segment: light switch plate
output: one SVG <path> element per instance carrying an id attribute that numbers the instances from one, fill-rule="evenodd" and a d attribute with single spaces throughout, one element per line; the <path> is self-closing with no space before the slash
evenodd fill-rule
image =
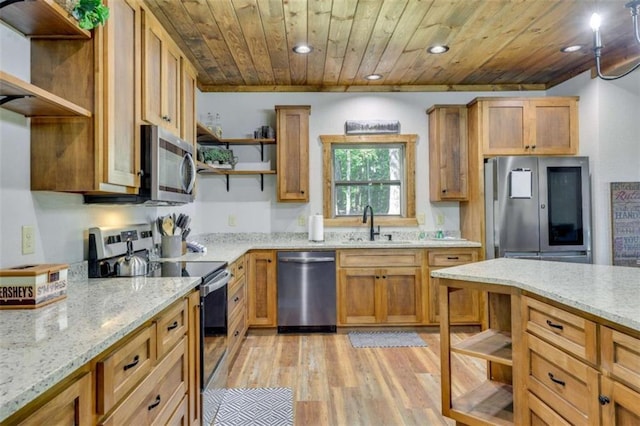
<path id="1" fill-rule="evenodd" d="M 235 227 L 236 225 L 236 216 L 234 215 L 229 215 L 228 218 L 228 225 L 232 227 Z"/>
<path id="2" fill-rule="evenodd" d="M 22 226 L 22 254 L 24 255 L 31 254 L 35 253 L 35 231 L 33 226 Z"/>
<path id="3" fill-rule="evenodd" d="M 417 221 L 419 225 L 424 225 L 425 221 L 425 214 L 423 213 L 421 213 L 417 215 Z"/>
<path id="4" fill-rule="evenodd" d="M 298 217 L 298 226 L 305 226 L 306 224 L 306 217 L 301 215 L 299 216 Z"/>

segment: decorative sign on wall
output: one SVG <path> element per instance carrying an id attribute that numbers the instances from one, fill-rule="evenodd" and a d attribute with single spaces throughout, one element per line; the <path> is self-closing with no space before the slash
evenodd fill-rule
<path id="1" fill-rule="evenodd" d="M 366 134 L 398 134 L 400 131 L 400 122 L 397 120 L 349 120 L 345 122 L 345 134 L 349 135 Z"/>
<path id="2" fill-rule="evenodd" d="M 613 182 L 611 185 L 611 207 L 612 229 L 612 251 L 613 265 L 640 267 L 640 182 Z"/>

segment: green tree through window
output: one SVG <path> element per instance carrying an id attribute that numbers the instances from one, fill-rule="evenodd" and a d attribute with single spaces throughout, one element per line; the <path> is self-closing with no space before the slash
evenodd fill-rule
<path id="1" fill-rule="evenodd" d="M 397 216 L 403 214 L 404 206 L 402 195 L 404 190 L 403 186 L 404 144 L 336 144 L 332 145 L 334 199 L 335 217 L 361 215 L 366 205 L 371 205 L 376 215 Z"/>

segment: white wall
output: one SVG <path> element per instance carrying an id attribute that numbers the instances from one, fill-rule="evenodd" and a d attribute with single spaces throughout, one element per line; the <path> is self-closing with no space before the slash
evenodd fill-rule
<path id="1" fill-rule="evenodd" d="M 610 182 L 640 181 L 640 133 L 638 127 L 640 116 L 640 71 L 637 71 L 619 80 L 611 81 L 590 78 L 590 72 L 586 72 L 550 90 L 548 95 L 580 95 L 580 155 L 589 156 L 592 179 L 593 245 L 595 264 L 610 264 L 612 260 L 611 247 Z"/>
<path id="2" fill-rule="evenodd" d="M 306 218 L 309 214 L 322 213 L 322 164 L 320 135 L 343 134 L 345 120 L 378 119 L 400 120 L 402 133 L 418 134 L 416 159 L 416 209 L 418 214 L 425 214 L 426 220 L 422 229 L 429 231 L 436 230 L 435 219 L 438 214 L 443 214 L 445 218 L 444 230 L 459 231 L 459 208 L 457 202 L 429 203 L 428 127 L 426 109 L 435 104 L 464 104 L 479 96 L 544 96 L 542 92 L 506 92 L 496 93 L 478 92 L 452 93 L 198 93 L 197 106 L 201 120 L 209 111 L 214 115 L 220 113 L 224 137 L 249 137 L 258 126 L 269 125 L 275 128 L 275 105 L 310 105 L 310 200 L 308 204 L 276 203 L 275 176 L 266 176 L 264 193 L 260 191 L 259 176 L 238 177 L 233 175 L 230 179 L 230 193 L 226 192 L 224 178 L 219 176 L 206 177 L 199 180 L 198 209 L 199 215 L 197 219 L 204 222 L 201 226 L 219 232 L 235 232 L 239 231 L 256 232 L 306 232 L 306 226 L 298 225 L 298 217 Z M 259 161 L 259 155 L 255 148 L 233 148 L 244 161 Z M 229 226 L 229 216 L 235 216 L 237 226 Z M 273 145 L 268 152 L 273 153 Z"/>

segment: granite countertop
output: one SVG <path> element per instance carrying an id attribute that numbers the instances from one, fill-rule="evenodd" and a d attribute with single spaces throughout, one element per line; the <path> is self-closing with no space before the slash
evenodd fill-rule
<path id="1" fill-rule="evenodd" d="M 591 265 L 531 260 L 501 258 L 437 270 L 430 273 L 434 277 L 455 279 L 517 287 L 532 293 L 591 314 L 608 321 L 640 332 L 640 268 L 600 265 Z"/>
<path id="2" fill-rule="evenodd" d="M 157 278 L 135 277 L 129 278 L 95 279 L 68 283 L 67 298 L 39 308 L 27 310 L 0 310 L 0 319 L 3 326 L 0 351 L 0 422 L 144 323 L 199 284 L 200 278 Z"/>

